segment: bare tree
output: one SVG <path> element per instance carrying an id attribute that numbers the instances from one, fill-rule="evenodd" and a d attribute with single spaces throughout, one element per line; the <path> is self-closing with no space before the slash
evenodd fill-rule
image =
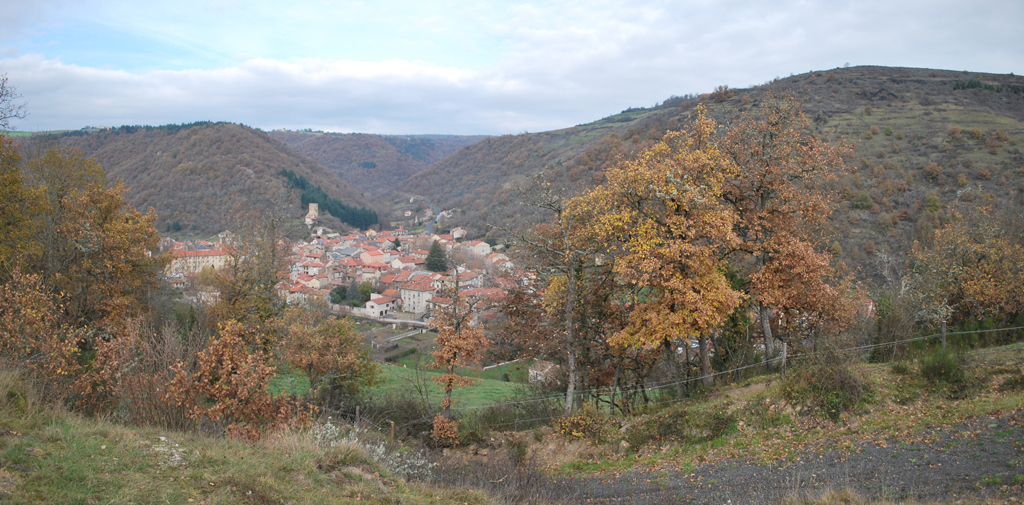
<path id="1" fill-rule="evenodd" d="M 0 75 L 0 131 L 7 131 L 11 130 L 10 121 L 16 119 L 22 119 L 26 117 L 27 113 L 25 109 L 27 103 L 23 102 L 16 102 L 22 97 L 17 92 L 16 88 L 8 83 L 8 78 L 6 74 Z"/>
<path id="2" fill-rule="evenodd" d="M 584 232 L 587 228 L 583 216 L 568 211 L 567 204 L 570 198 L 566 189 L 553 188 L 541 173 L 534 179 L 532 187 L 521 189 L 524 199 L 523 204 L 547 211 L 547 221 L 540 224 L 525 233 L 514 234 L 515 238 L 529 254 L 537 271 L 565 279 L 564 313 L 564 348 L 568 375 L 565 406 L 566 414 L 572 411 L 580 380 L 579 343 L 577 337 L 578 323 L 575 319 L 574 308 L 580 300 L 577 284 L 586 267 L 603 248 L 603 244 L 590 239 Z"/>

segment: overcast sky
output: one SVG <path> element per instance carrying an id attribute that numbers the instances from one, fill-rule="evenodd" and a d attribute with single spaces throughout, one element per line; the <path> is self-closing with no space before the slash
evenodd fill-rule
<path id="1" fill-rule="evenodd" d="M 1024 2 L 1017 0 L 979 2 L 957 1 L 839 0 L 788 2 L 738 1 L 494 1 L 285 1 L 178 0 L 172 1 L 0 0 L 0 69 L 28 103 L 29 117 L 13 124 L 19 130 L 77 129 L 87 125 L 162 124 L 205 120 L 237 122 L 266 129 L 309 128 L 343 132 L 497 134 L 556 129 L 589 122 L 633 106 L 651 106 L 673 95 L 706 92 L 721 84 L 742 88 L 791 74 L 850 65 L 907 66 L 1000 73 L 1024 73 Z"/>

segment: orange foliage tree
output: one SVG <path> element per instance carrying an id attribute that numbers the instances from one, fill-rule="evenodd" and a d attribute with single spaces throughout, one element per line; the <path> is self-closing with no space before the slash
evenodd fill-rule
<path id="1" fill-rule="evenodd" d="M 295 306 L 287 308 L 282 318 L 285 324 L 284 336 L 282 344 L 284 359 L 294 368 L 305 372 L 310 382 L 311 394 L 325 393 L 329 395 L 335 393 L 350 394 L 358 391 L 361 387 L 373 384 L 377 375 L 377 367 L 370 357 L 369 350 L 349 319 L 341 319 L 328 314 L 325 307 L 308 307 Z"/>
<path id="2" fill-rule="evenodd" d="M 81 371 L 78 360 L 80 352 L 78 343 L 86 337 L 86 330 L 69 325 L 60 315 L 64 309 L 37 275 L 24 274 L 17 267 L 12 271 L 9 282 L 0 285 L 0 356 L 11 361 L 16 365 L 25 366 L 48 387 L 46 393 L 63 397 L 68 393 L 69 387 L 77 378 Z"/>
<path id="3" fill-rule="evenodd" d="M 146 294 L 155 289 L 166 260 L 153 254 L 159 238 L 153 226 L 157 216 L 151 211 L 144 215 L 127 205 L 123 183 L 108 189 L 105 173 L 95 160 L 84 158 L 77 150 L 53 148 L 31 157 L 25 165 L 24 184 L 39 192 L 40 200 L 33 213 L 31 224 L 33 235 L 20 260 L 26 267 L 38 272 L 49 287 L 65 299 L 64 314 L 74 325 L 112 328 L 127 316 L 136 315 L 146 308 Z"/>
<path id="4" fill-rule="evenodd" d="M 282 397 L 272 397 L 268 390 L 269 381 L 277 371 L 267 363 L 267 357 L 260 348 L 252 349 L 247 343 L 262 341 L 256 331 L 234 321 L 224 323 L 217 337 L 202 351 L 197 354 L 197 371 L 191 371 L 181 362 L 173 367 L 175 374 L 165 397 L 167 401 L 190 407 L 188 416 L 197 422 L 205 418 L 226 423 L 226 433 L 233 437 L 249 441 L 258 440 L 264 430 L 294 424 L 304 424 L 310 420 L 311 411 L 302 402 Z"/>
<path id="5" fill-rule="evenodd" d="M 813 245 L 821 238 L 813 236 L 826 222 L 831 212 L 833 196 L 826 186 L 844 170 L 845 147 L 831 145 L 810 135 L 810 124 L 794 98 L 769 96 L 763 102 L 758 115 L 744 115 L 731 127 L 721 146 L 735 168 L 722 187 L 722 197 L 735 211 L 734 230 L 739 239 L 733 255 L 733 265 L 746 269 L 752 281 L 747 292 L 757 303 L 767 354 L 773 354 L 774 337 L 771 326 L 772 308 L 794 307 L 800 299 L 810 301 L 828 270 L 823 263 L 828 257 L 814 251 Z M 777 276 L 788 272 L 783 264 L 813 266 L 801 275 L 785 279 Z"/>
<path id="6" fill-rule="evenodd" d="M 451 298 L 451 303 L 442 307 L 434 319 L 439 331 L 434 343 L 438 346 L 432 353 L 434 361 L 428 367 L 443 370 L 442 374 L 431 379 L 445 390 L 442 402 L 442 411 L 435 416 L 433 423 L 433 434 L 435 439 L 441 441 L 450 441 L 456 439 L 458 422 L 450 420 L 450 411 L 452 404 L 452 392 L 455 387 L 470 385 L 473 380 L 456 374 L 457 367 L 470 365 L 482 357 L 489 344 L 480 327 L 470 324 L 474 308 L 478 308 L 480 301 L 466 298 L 458 289 L 458 273 L 456 269 L 452 274 L 455 279 L 455 286 L 446 292 Z"/>
<path id="7" fill-rule="evenodd" d="M 0 134 L 0 265 L 9 265 L 18 258 L 25 255 L 32 246 L 30 242 L 31 232 L 31 214 L 40 202 L 38 191 L 34 191 L 25 185 L 21 165 L 21 157 L 12 138 Z"/>
<path id="8" fill-rule="evenodd" d="M 922 299 L 921 319 L 933 322 L 945 323 L 953 317 L 980 319 L 985 316 L 1004 317 L 1024 312 L 1024 248 L 1018 239 L 1000 227 L 991 207 L 981 207 L 970 211 L 953 210 L 950 223 L 935 232 L 933 246 L 926 248 L 916 243 L 912 256 L 914 260 L 914 284 Z"/>
<path id="9" fill-rule="evenodd" d="M 706 357 L 707 334 L 722 322 L 742 301 L 743 294 L 733 289 L 724 272 L 723 252 L 738 242 L 733 234 L 734 214 L 720 199 L 724 179 L 737 172 L 729 159 L 719 150 L 715 136 L 717 126 L 699 107 L 690 130 L 666 134 L 662 141 L 633 160 L 619 164 L 606 172 L 607 183 L 571 202 L 570 208 L 577 213 L 592 213 L 594 209 L 603 209 L 593 224 L 609 249 L 618 249 L 613 268 L 626 282 L 648 288 L 630 315 L 630 324 L 613 338 L 613 343 L 635 347 L 671 346 L 672 338 L 699 336 Z M 710 361 L 704 358 L 704 373 L 710 378 Z"/>

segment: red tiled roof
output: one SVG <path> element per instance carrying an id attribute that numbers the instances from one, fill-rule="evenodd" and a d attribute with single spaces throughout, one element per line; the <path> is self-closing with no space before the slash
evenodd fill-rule
<path id="1" fill-rule="evenodd" d="M 226 251 L 222 250 L 198 250 L 186 251 L 174 249 L 174 255 L 177 257 L 198 257 L 221 256 L 225 256 L 229 254 Z"/>

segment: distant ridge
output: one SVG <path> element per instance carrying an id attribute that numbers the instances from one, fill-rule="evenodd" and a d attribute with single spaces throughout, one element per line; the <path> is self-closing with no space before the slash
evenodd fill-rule
<path id="1" fill-rule="evenodd" d="M 143 211 L 151 207 L 159 214 L 158 230 L 164 232 L 174 223 L 184 229 L 191 229 L 198 233 L 211 233 L 234 227 L 239 216 L 247 212 L 266 210 L 295 217 L 305 213 L 300 204 L 301 189 L 289 189 L 287 178 L 278 174 L 286 168 L 319 187 L 328 195 L 352 207 L 371 208 L 359 190 L 315 162 L 294 152 L 281 142 L 258 130 L 233 123 L 199 122 L 181 125 L 149 126 L 127 126 L 96 131 L 76 131 L 60 134 L 60 143 L 65 146 L 78 148 L 87 156 L 96 158 L 106 171 L 110 180 L 122 180 L 131 191 L 128 195 L 129 203 Z"/>
<path id="2" fill-rule="evenodd" d="M 379 195 L 394 189 L 396 185 L 416 173 L 464 147 L 483 140 L 485 136 L 427 135 L 412 135 L 402 136 L 353 133 L 349 134 L 316 132 L 284 131 L 269 131 L 270 136 L 282 141 L 295 151 L 314 160 L 370 195 Z"/>
<path id="3" fill-rule="evenodd" d="M 869 264 L 875 250 L 906 251 L 915 239 L 927 238 L 944 217 L 943 210 L 931 211 L 922 205 L 933 194 L 944 207 L 958 200 L 990 200 L 1005 208 L 1021 208 L 1024 179 L 1024 77 L 959 71 L 864 66 L 811 72 L 777 80 L 750 89 L 724 89 L 698 96 L 673 97 L 653 108 L 633 108 L 588 124 L 547 132 L 491 137 L 457 152 L 404 181 L 402 190 L 425 196 L 442 209 L 457 209 L 445 226 L 464 226 L 477 236 L 500 234 L 486 225 L 514 226 L 530 219 L 531 210 L 519 206 L 519 190 L 539 171 L 562 186 L 582 190 L 603 181 L 602 170 L 653 145 L 666 131 L 680 128 L 698 104 L 706 104 L 712 117 L 726 128 L 742 112 L 754 113 L 765 93 L 790 94 L 802 102 L 805 115 L 814 122 L 814 134 L 830 140 L 844 139 L 854 144 L 855 152 L 848 162 L 852 172 L 835 186 L 844 198 L 833 218 L 838 255 L 855 266 Z"/>

